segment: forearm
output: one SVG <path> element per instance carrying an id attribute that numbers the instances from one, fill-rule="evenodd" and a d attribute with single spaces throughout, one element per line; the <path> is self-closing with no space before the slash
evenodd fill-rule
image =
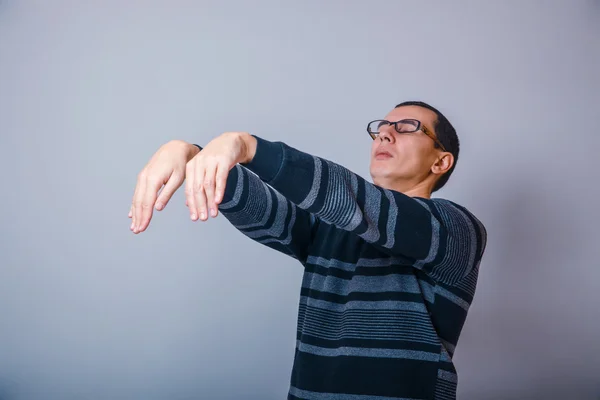
<path id="1" fill-rule="evenodd" d="M 238 164 L 231 169 L 228 175 L 223 200 L 219 206 L 220 213 L 237 229 L 243 234 L 257 242 L 304 262 L 308 255 L 308 248 L 312 240 L 312 234 L 315 218 L 305 211 L 299 208 L 274 189 L 263 182 L 255 175 L 244 167 Z"/>

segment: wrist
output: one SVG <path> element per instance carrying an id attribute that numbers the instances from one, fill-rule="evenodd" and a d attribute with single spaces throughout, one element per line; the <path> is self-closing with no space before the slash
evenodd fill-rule
<path id="1" fill-rule="evenodd" d="M 201 148 L 199 145 L 192 143 L 186 143 L 187 155 L 187 157 L 188 161 L 195 157 L 201 150 Z"/>
<path id="2" fill-rule="evenodd" d="M 251 162 L 254 158 L 255 154 L 256 154 L 257 142 L 256 138 L 249 133 L 242 133 L 242 137 L 244 144 L 245 149 L 245 153 L 243 157 L 242 164 L 246 164 Z"/>

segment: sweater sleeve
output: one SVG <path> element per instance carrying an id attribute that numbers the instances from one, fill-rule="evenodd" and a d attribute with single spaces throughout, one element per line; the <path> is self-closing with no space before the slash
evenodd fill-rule
<path id="1" fill-rule="evenodd" d="M 228 175 L 223 199 L 218 207 L 221 214 L 237 229 L 242 233 L 255 241 L 292 257 L 304 263 L 308 256 L 308 249 L 312 240 L 313 232 L 317 219 L 307 211 L 298 207 L 259 178 L 242 165 L 236 164 L 230 171 Z"/>
<path id="2" fill-rule="evenodd" d="M 413 266 L 423 271 L 436 280 L 451 284 L 466 276 L 479 262 L 485 246 L 486 234 L 482 224 L 465 209 L 447 200 L 437 199 L 414 198 L 399 192 L 382 188 L 371 183 L 347 169 L 328 160 L 305 153 L 291 147 L 282 142 L 273 142 L 254 136 L 257 140 L 256 156 L 246 166 L 300 209 L 313 214 L 318 218 L 339 228 L 356 234 L 388 255 L 410 259 Z"/>

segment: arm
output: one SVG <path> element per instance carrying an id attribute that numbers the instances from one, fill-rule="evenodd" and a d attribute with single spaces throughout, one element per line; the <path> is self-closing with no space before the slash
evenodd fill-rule
<path id="1" fill-rule="evenodd" d="M 259 243 L 288 255 L 304 263 L 308 256 L 308 249 L 312 239 L 312 233 L 316 224 L 316 218 L 308 212 L 298 207 L 272 188 L 260 180 L 257 176 L 238 163 L 230 170 L 225 187 L 223 199 L 218 208 L 221 213 L 235 228 L 248 237 Z"/>
<path id="2" fill-rule="evenodd" d="M 370 183 L 347 169 L 330 161 L 299 151 L 281 142 L 271 142 L 252 135 L 255 151 L 246 166 L 263 180 L 301 209 L 316 215 L 319 219 L 356 234 L 386 254 L 410 259 L 415 267 L 429 274 L 432 278 L 445 283 L 453 283 L 466 276 L 479 261 L 485 248 L 486 234 L 482 224 L 464 209 L 448 201 L 413 198 L 399 192 L 382 188 Z"/>

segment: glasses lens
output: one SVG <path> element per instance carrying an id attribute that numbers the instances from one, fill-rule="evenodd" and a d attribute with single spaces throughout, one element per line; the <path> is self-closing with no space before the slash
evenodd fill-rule
<path id="1" fill-rule="evenodd" d="M 419 125 L 418 121 L 410 119 L 406 119 L 400 121 L 396 123 L 396 128 L 398 132 L 403 133 L 415 132 L 418 129 Z"/>
<path id="2" fill-rule="evenodd" d="M 378 120 L 370 122 L 368 127 L 368 131 L 373 134 L 378 134 L 382 126 L 383 127 L 384 127 L 388 125 L 387 121 L 379 120 Z"/>

